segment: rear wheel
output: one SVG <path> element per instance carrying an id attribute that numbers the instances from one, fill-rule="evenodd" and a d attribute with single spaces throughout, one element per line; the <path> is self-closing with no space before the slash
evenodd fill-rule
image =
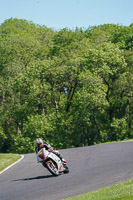
<path id="1" fill-rule="evenodd" d="M 46 165 L 47 169 L 55 176 L 59 176 L 59 172 L 56 165 L 52 162 L 48 162 Z"/>
<path id="2" fill-rule="evenodd" d="M 63 167 L 65 168 L 64 173 L 69 173 L 69 169 L 67 165 Z"/>
<path id="3" fill-rule="evenodd" d="M 64 173 L 69 173 L 69 169 L 66 169 L 65 168 Z"/>

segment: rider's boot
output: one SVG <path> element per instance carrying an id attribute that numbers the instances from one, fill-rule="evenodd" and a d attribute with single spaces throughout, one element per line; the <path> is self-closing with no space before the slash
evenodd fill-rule
<path id="1" fill-rule="evenodd" d="M 67 165 L 67 161 L 63 158 L 62 157 L 62 162 L 64 167 L 67 169 L 69 167 Z"/>

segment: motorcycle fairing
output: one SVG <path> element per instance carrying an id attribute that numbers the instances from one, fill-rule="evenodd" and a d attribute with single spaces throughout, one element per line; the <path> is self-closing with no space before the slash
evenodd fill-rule
<path id="1" fill-rule="evenodd" d="M 59 157 L 53 153 L 48 151 L 44 148 L 42 148 L 37 154 L 37 161 L 39 162 L 43 162 L 47 163 L 48 162 L 52 162 L 52 161 L 56 163 L 58 168 L 58 171 L 61 172 L 65 169 L 63 166 L 63 165 Z"/>

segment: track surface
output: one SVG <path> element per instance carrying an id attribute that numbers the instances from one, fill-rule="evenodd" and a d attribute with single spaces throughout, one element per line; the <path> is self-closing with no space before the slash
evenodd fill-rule
<path id="1" fill-rule="evenodd" d="M 69 197 L 75 196 L 80 194 L 85 193 L 105 187 L 111 185 L 133 178 L 133 142 L 121 142 L 119 143 L 114 143 L 80 148 L 76 148 L 64 150 L 60 151 L 63 156 L 68 160 L 68 164 L 70 169 L 70 173 L 62 175 L 58 177 L 53 177 L 42 165 L 37 163 L 35 154 L 27 154 L 23 160 L 19 163 L 14 166 L 7 171 L 0 175 L 0 200 L 58 200 Z"/>

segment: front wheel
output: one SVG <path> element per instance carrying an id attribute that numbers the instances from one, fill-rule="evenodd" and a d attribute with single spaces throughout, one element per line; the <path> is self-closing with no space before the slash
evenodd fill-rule
<path id="1" fill-rule="evenodd" d="M 47 165 L 46 166 L 49 171 L 55 176 L 59 176 L 59 172 L 56 166 L 53 162 L 49 162 L 45 164 Z"/>

